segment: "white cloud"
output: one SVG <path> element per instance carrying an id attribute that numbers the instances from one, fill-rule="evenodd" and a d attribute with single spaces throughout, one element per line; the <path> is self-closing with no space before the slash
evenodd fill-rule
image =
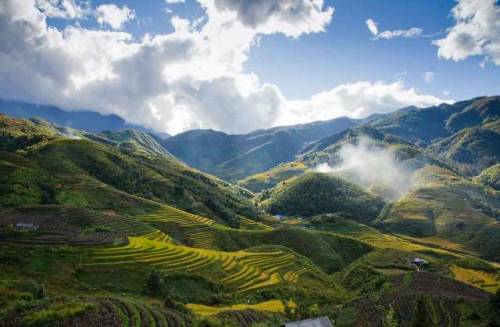
<path id="1" fill-rule="evenodd" d="M 425 82 L 429 83 L 433 81 L 435 77 L 435 73 L 430 71 L 428 71 L 423 74 L 423 78 Z"/>
<path id="2" fill-rule="evenodd" d="M 166 3 L 169 4 L 183 3 L 186 1 L 184 0 L 165 0 Z"/>
<path id="3" fill-rule="evenodd" d="M 496 65 L 500 65 L 500 7 L 495 0 L 459 0 L 457 5 L 452 9 L 452 13 L 455 20 L 455 25 L 448 30 L 445 38 L 434 41 L 434 43 L 438 48 L 438 56 L 445 59 L 451 59 L 455 61 L 463 60 L 471 56 L 479 55 L 488 58 Z"/>
<path id="4" fill-rule="evenodd" d="M 414 27 L 406 30 L 392 30 L 394 31 L 387 30 L 379 33 L 378 23 L 371 19 L 367 19 L 365 22 L 370 32 L 374 35 L 373 40 L 382 39 L 391 39 L 400 37 L 403 38 L 414 38 L 419 37 L 423 34 L 423 29 Z"/>
<path id="5" fill-rule="evenodd" d="M 257 30 L 263 34 L 271 34 L 277 32 L 283 33 L 288 36 L 297 37 L 303 34 L 314 33 L 324 31 L 325 26 L 329 24 L 332 18 L 334 11 L 333 7 L 324 8 L 323 0 L 254 0 L 250 1 L 244 0 L 214 0 L 214 4 L 217 11 L 226 12 L 236 14 L 238 19 L 243 25 Z M 208 8 L 211 1 L 202 1 Z"/>
<path id="6" fill-rule="evenodd" d="M 375 36 L 377 36 L 379 32 L 378 31 L 378 25 L 375 21 L 371 19 L 367 19 L 365 22 L 370 32 Z"/>
<path id="7" fill-rule="evenodd" d="M 77 19 L 82 18 L 90 13 L 91 11 L 87 2 L 82 2 L 78 3 L 73 0 L 36 0 L 36 6 L 45 16 L 55 18 L 73 19 Z"/>
<path id="8" fill-rule="evenodd" d="M 106 4 L 96 7 L 96 19 L 100 25 L 109 25 L 113 30 L 118 30 L 122 29 L 124 24 L 129 21 L 135 19 L 135 11 L 130 9 L 125 5 L 121 8 L 113 4 Z"/>
<path id="9" fill-rule="evenodd" d="M 413 185 L 411 174 L 411 170 L 405 163 L 398 160 L 395 151 L 391 148 L 386 148 L 382 147 L 374 141 L 362 135 L 355 144 L 349 143 L 344 144 L 336 154 L 339 160 L 338 164 L 331 166 L 327 163 L 323 163 L 317 166 L 316 170 L 320 172 L 333 174 L 342 176 L 365 188 L 376 187 L 382 187 L 388 190 L 381 195 L 387 199 L 393 201 L 399 198 L 410 190 Z"/>
<path id="10" fill-rule="evenodd" d="M 423 105 L 439 103 L 441 99 L 420 94 L 416 90 L 406 88 L 400 83 L 387 84 L 363 82 L 343 85 L 326 92 L 319 93 L 306 101 L 288 101 L 276 86 L 260 82 L 257 76 L 243 71 L 251 48 L 262 35 L 279 33 L 294 37 L 323 30 L 332 18 L 333 8 L 323 8 L 323 1 L 315 0 L 290 1 L 290 7 L 283 7 L 281 2 L 271 9 L 259 1 L 253 6 L 227 0 L 217 5 L 215 0 L 199 0 L 206 13 L 205 19 L 190 21 L 174 16 L 170 19 L 175 29 L 171 34 L 145 35 L 141 40 L 124 31 L 90 30 L 73 24 L 61 30 L 47 25 L 47 17 L 34 0 L 2 0 L 0 6 L 0 96 L 33 102 L 56 105 L 66 109 L 90 109 L 106 114 L 115 113 L 129 121 L 159 130 L 175 133 L 192 128 L 211 128 L 239 133 L 283 123 L 297 123 L 346 115 L 357 117 L 375 112 L 386 112 L 407 105 Z M 123 26 L 120 20 L 113 27 Z M 255 16 L 263 10 L 264 16 Z"/>
<path id="11" fill-rule="evenodd" d="M 423 32 L 423 29 L 414 27 L 407 30 L 384 31 L 378 34 L 376 37 L 378 39 L 382 38 L 383 39 L 390 39 L 399 37 L 408 38 L 415 38 L 421 36 Z"/>
<path id="12" fill-rule="evenodd" d="M 344 84 L 336 87 L 331 90 L 318 93 L 307 100 L 290 101 L 286 104 L 286 108 L 280 117 L 280 124 L 294 124 L 299 122 L 303 122 L 328 119 L 344 116 L 355 118 L 361 118 L 376 113 L 386 113 L 407 106 L 413 105 L 419 107 L 425 107 L 451 101 L 432 96 L 418 93 L 416 89 L 412 88 L 406 88 L 401 81 L 390 83 L 379 82 L 373 83 L 366 81 L 349 84 Z"/>

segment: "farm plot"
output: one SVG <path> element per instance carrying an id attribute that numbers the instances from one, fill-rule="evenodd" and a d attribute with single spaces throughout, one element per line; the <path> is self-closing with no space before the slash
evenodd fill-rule
<path id="1" fill-rule="evenodd" d="M 2 224 L 31 223 L 37 226 L 36 233 L 27 234 L 12 240 L 17 242 L 47 244 L 97 245 L 111 243 L 118 237 L 142 235 L 156 231 L 153 227 L 141 221 L 111 212 L 100 212 L 83 208 L 71 207 L 59 205 L 31 205 L 4 211 L 3 216 Z"/>
<path id="2" fill-rule="evenodd" d="M 273 230 L 270 226 L 242 217 L 240 221 L 240 229 L 235 229 L 216 223 L 214 220 L 197 215 L 189 213 L 179 209 L 164 205 L 154 213 L 150 214 L 136 216 L 136 219 L 153 224 L 160 224 L 165 223 L 174 224 L 180 228 L 183 234 L 187 237 L 188 245 L 196 248 L 213 249 L 218 250 L 215 240 L 214 229 L 238 231 L 246 230 L 263 231 Z"/>
<path id="3" fill-rule="evenodd" d="M 218 319 L 224 323 L 226 322 L 233 323 L 230 325 L 234 325 L 242 327 L 250 327 L 255 326 L 261 323 L 265 323 L 269 318 L 268 313 L 262 311 L 258 311 L 250 309 L 244 310 L 234 310 L 224 311 L 219 313 L 214 316 Z"/>
<path id="4" fill-rule="evenodd" d="M 113 326 L 136 327 L 144 326 L 155 327 L 185 327 L 190 325 L 190 319 L 184 314 L 163 308 L 158 305 L 151 305 L 128 299 L 116 298 L 99 298 L 93 300 L 96 305 L 96 309 L 87 312 L 65 320 L 59 325 L 64 326 Z"/>
<path id="5" fill-rule="evenodd" d="M 215 223 L 213 220 L 196 215 L 168 206 L 162 206 L 160 210 L 152 214 L 137 216 L 136 218 L 143 221 L 151 223 L 173 223 L 181 227 L 182 231 L 188 238 L 190 240 L 192 247 L 209 249 L 214 247 L 214 236 L 210 233 L 210 229 Z"/>
<path id="6" fill-rule="evenodd" d="M 218 314 L 223 312 L 248 310 L 263 311 L 278 313 L 284 313 L 286 305 L 290 308 L 295 308 L 295 303 L 291 302 L 285 304 L 280 300 L 271 300 L 255 304 L 237 304 L 229 306 L 223 307 L 210 306 L 190 303 L 185 306 L 194 312 L 199 315 L 204 316 L 213 315 Z"/>
<path id="7" fill-rule="evenodd" d="M 294 254 L 282 251 L 262 252 L 248 252 L 244 251 L 226 252 L 194 248 L 176 245 L 170 242 L 167 236 L 158 231 L 141 237 L 129 237 L 129 244 L 120 246 L 103 248 L 93 251 L 87 261 L 85 265 L 107 265 L 146 264 L 154 267 L 163 272 L 185 271 L 213 275 L 214 271 L 220 271 L 223 275 L 221 282 L 235 291 L 241 292 L 259 289 L 272 286 L 284 282 L 297 283 L 301 275 L 310 271 L 298 263 Z"/>
<path id="8" fill-rule="evenodd" d="M 457 266 L 452 266 L 451 271 L 453 274 L 455 279 L 460 281 L 482 289 L 494 293 L 500 288 L 500 274 L 492 272 L 487 272 L 471 269 L 464 268 Z"/>

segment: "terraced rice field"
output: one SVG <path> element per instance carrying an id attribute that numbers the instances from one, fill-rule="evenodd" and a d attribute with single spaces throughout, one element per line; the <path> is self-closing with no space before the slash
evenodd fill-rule
<path id="1" fill-rule="evenodd" d="M 242 217 L 240 221 L 240 229 L 255 230 L 272 230 L 272 227 L 266 225 L 262 223 L 246 218 Z"/>
<path id="2" fill-rule="evenodd" d="M 106 319 L 98 322 L 95 321 L 89 321 L 89 325 L 96 325 L 110 323 L 110 320 L 114 322 L 119 322 L 120 326 L 134 327 L 139 326 L 164 327 L 179 326 L 179 327 L 188 325 L 185 318 L 161 308 L 160 306 L 147 305 L 143 303 L 115 298 L 104 299 L 97 302 L 100 304 L 99 312 L 99 316 Z"/>
<path id="3" fill-rule="evenodd" d="M 285 311 L 285 304 L 281 300 L 272 300 L 254 304 L 238 304 L 225 307 L 220 307 L 210 306 L 195 304 L 187 304 L 186 307 L 193 311 L 197 314 L 203 316 L 213 315 L 218 314 L 222 312 L 247 310 L 264 311 L 278 313 L 282 313 Z M 290 308 L 295 308 L 296 304 L 293 302 L 287 302 L 286 305 Z"/>
<path id="4" fill-rule="evenodd" d="M 60 205 L 31 205 L 9 210 L 5 210 L 2 215 L 5 223 L 15 224 L 19 222 L 26 222 L 35 224 L 40 227 L 35 235 L 28 237 L 18 237 L 15 242 L 49 244 L 97 245 L 112 243 L 116 238 L 131 235 L 136 236 L 154 232 L 155 229 L 146 223 L 124 216 L 113 213 L 99 212 L 82 208 L 72 207 L 68 207 Z"/>
<path id="5" fill-rule="evenodd" d="M 197 248 L 203 248 L 207 249 L 214 248 L 214 239 L 212 233 L 210 233 L 210 229 L 215 223 L 213 220 L 193 214 L 168 206 L 162 206 L 161 209 L 152 214 L 137 216 L 136 218 L 143 221 L 153 223 L 173 223 L 181 227 L 183 232 L 191 242 L 190 245 Z"/>
<path id="6" fill-rule="evenodd" d="M 168 206 L 163 206 L 158 210 L 151 214 L 136 216 L 136 219 L 155 224 L 156 223 L 167 223 L 174 224 L 180 227 L 183 233 L 189 241 L 188 245 L 196 248 L 217 249 L 214 238 L 213 232 L 213 228 L 224 229 L 232 229 L 223 225 L 217 224 L 214 220 L 190 213 Z M 272 230 L 272 228 L 264 224 L 242 217 L 240 223 L 240 229 L 234 229 L 234 231 L 249 230 Z"/>
<path id="7" fill-rule="evenodd" d="M 296 258 L 293 254 L 280 251 L 266 252 L 248 252 L 244 251 L 226 252 L 175 245 L 171 242 L 169 236 L 157 231 L 140 237 L 129 237 L 129 244 L 120 246 L 103 248 L 93 251 L 86 261 L 86 265 L 107 265 L 146 264 L 154 267 L 163 272 L 183 271 L 213 274 L 214 271 L 222 271 L 223 277 L 220 281 L 235 291 L 241 292 L 269 287 L 284 282 L 297 283 L 301 275 L 309 271 L 305 268 L 298 264 Z"/>
<path id="8" fill-rule="evenodd" d="M 460 281 L 493 293 L 500 288 L 500 274 L 496 273 L 491 273 L 470 269 L 464 268 L 457 266 L 452 266 L 451 269 L 455 279 Z"/>

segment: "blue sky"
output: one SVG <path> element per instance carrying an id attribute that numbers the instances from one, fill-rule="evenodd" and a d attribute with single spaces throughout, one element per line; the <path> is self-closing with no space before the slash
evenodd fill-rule
<path id="1" fill-rule="evenodd" d="M 283 124 L 294 124 L 343 116 L 361 117 L 377 112 L 384 113 L 409 105 L 425 106 L 483 95 L 500 94 L 500 7 L 496 0 L 324 0 L 213 0 L 170 1 L 166 0 L 57 0 L 5 0 L 0 6 L 0 23 L 11 27 L 0 32 L 0 40 L 4 44 L 0 75 L 0 96 L 33 102 L 57 105 L 67 110 L 84 109 L 120 115 L 129 121 L 164 131 L 176 133 L 193 128 L 212 128 L 236 133 Z M 368 27 L 367 20 L 371 20 L 372 32 Z M 24 25 L 16 24 L 20 19 L 25 21 Z"/>
<path id="2" fill-rule="evenodd" d="M 463 99 L 483 95 L 500 94 L 500 67 L 489 64 L 482 69 L 479 65 L 483 58 L 472 57 L 460 62 L 451 61 L 438 58 L 436 46 L 432 44 L 432 40 L 443 37 L 447 28 L 453 25 L 453 20 L 450 16 L 450 10 L 456 3 L 451 0 L 386 1 L 368 0 L 359 1 L 343 0 L 326 2 L 336 8 L 334 17 L 326 32 L 302 37 L 298 40 L 291 39 L 278 35 L 263 38 L 261 46 L 253 49 L 246 69 L 256 72 L 262 79 L 279 85 L 284 93 L 291 98 L 301 98 L 342 83 L 364 80 L 380 80 L 389 81 L 401 78 L 407 85 L 415 87 L 423 92 L 441 96 L 443 91 L 448 91 L 453 99 Z M 428 38 L 380 40 L 374 41 L 364 22 L 369 17 L 380 23 L 380 28 L 392 30 L 401 28 L 422 27 L 425 34 L 436 35 Z M 436 73 L 435 79 L 430 83 L 424 81 L 423 74 L 428 71 Z"/>

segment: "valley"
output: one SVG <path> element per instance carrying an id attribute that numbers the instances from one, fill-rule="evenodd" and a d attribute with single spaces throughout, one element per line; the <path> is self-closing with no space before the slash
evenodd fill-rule
<path id="1" fill-rule="evenodd" d="M 360 120 L 345 119 L 264 130 L 240 136 L 199 129 L 165 139 L 144 131 L 130 130 L 92 132 L 43 120 L 0 116 L 0 326 L 281 326 L 283 322 L 327 315 L 338 326 L 440 326 L 494 326 L 499 320 L 497 303 L 500 292 L 500 197 L 498 186 L 499 97 L 491 97 L 421 109 L 406 108 L 396 112 Z M 439 126 L 439 134 L 429 134 L 429 121 Z M 417 258 L 425 264 L 415 265 Z"/>

